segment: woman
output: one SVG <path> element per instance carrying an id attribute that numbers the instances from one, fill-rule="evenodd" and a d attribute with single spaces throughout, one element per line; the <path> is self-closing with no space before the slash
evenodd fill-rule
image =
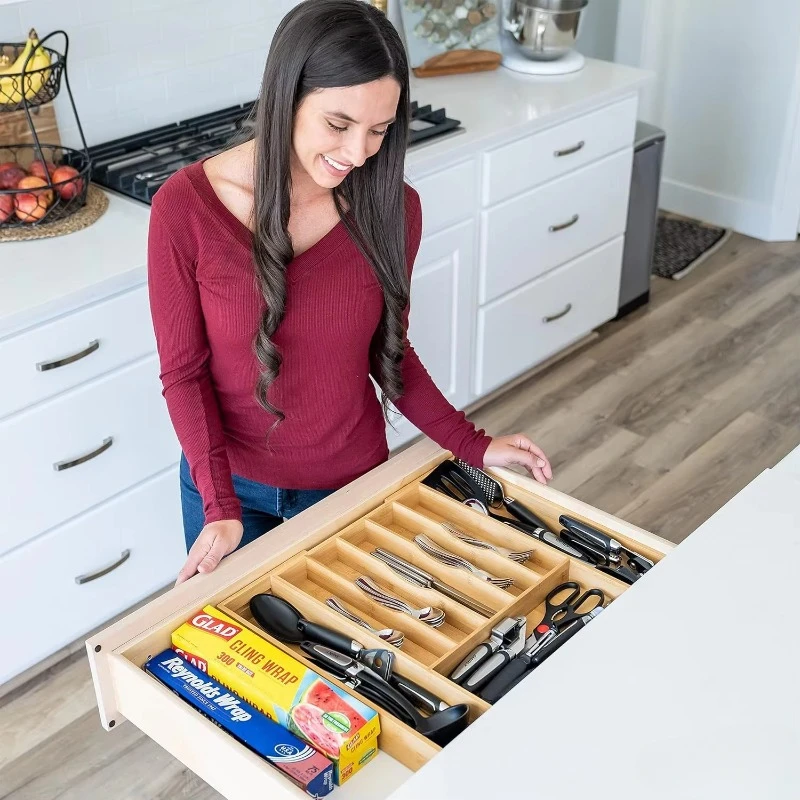
<path id="1" fill-rule="evenodd" d="M 553 477 L 543 452 L 523 435 L 489 438 L 449 404 L 435 386 L 406 338 L 411 270 L 421 238 L 422 222 L 418 194 L 403 182 L 403 170 L 410 110 L 408 65 L 399 34 L 380 12 L 359 0 L 306 0 L 285 16 L 274 37 L 264 73 L 251 140 L 177 172 L 156 194 L 152 207 L 149 247 L 149 288 L 164 394 L 181 447 L 181 494 L 188 558 L 176 582 L 215 568 L 223 557 L 388 459 L 384 414 L 389 401 L 431 439 L 474 466 L 522 464 L 542 483 Z M 381 387 L 383 413 L 370 377 Z"/>

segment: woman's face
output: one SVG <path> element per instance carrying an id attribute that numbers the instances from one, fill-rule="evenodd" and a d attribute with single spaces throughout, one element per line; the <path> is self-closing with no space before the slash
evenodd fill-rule
<path id="1" fill-rule="evenodd" d="M 308 95 L 299 107 L 295 117 L 293 140 L 295 166 L 299 166 L 321 187 L 332 189 L 338 185 L 351 170 L 361 166 L 378 151 L 390 125 L 394 120 L 400 96 L 400 86 L 394 78 L 386 77 L 376 81 L 350 87 L 321 89 Z"/>

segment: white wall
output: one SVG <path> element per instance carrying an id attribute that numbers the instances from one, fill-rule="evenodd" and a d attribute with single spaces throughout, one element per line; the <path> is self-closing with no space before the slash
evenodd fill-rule
<path id="1" fill-rule="evenodd" d="M 0 5 L 0 41 L 20 41 L 29 28 L 35 27 L 41 37 L 56 29 L 65 29 L 70 36 L 69 73 L 75 100 L 87 140 L 91 145 L 190 116 L 250 100 L 255 98 L 269 45 L 278 22 L 297 0 L 31 0 L 15 5 Z M 63 91 L 56 108 L 64 144 L 75 144 L 75 131 L 70 129 L 71 114 Z"/>
<path id="2" fill-rule="evenodd" d="M 605 60 L 614 60 L 619 0 L 591 0 L 584 10 L 581 19 L 581 27 L 576 49 L 585 56 Z"/>
<path id="3" fill-rule="evenodd" d="M 749 0 L 621 0 L 616 60 L 655 70 L 658 79 L 642 100 L 641 117 L 667 130 L 667 138 L 661 199 L 662 207 L 765 239 L 794 239 L 800 216 L 800 135 L 796 127 L 800 95 L 800 1 L 774 0 L 757 7 Z"/>

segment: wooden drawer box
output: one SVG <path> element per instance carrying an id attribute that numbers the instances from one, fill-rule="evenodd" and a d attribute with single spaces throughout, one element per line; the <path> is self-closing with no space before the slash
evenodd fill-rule
<path id="1" fill-rule="evenodd" d="M 156 350 L 149 309 L 147 287 L 143 286 L 0 341 L 0 372 L 3 376 L 3 390 L 0 394 L 0 419 L 16 411 L 55 395 Z"/>
<path id="2" fill-rule="evenodd" d="M 180 450 L 162 397 L 156 355 L 111 373 L 0 423 L 0 503 L 5 511 L 4 523 L 0 531 L 0 555 L 178 461 Z"/>
<path id="3" fill-rule="evenodd" d="M 632 152 L 628 149 L 482 213 L 479 279 L 479 304 L 487 303 L 564 263 L 624 233 L 626 225 Z"/>
<path id="4" fill-rule="evenodd" d="M 173 467 L 22 547 L 0 558 L 0 583 L 17 608 L 25 609 L 25 624 L 15 628 L 14 646 L 7 649 L 0 665 L 0 685 L 7 680 L 173 581 L 185 558 L 185 546 L 181 528 L 178 469 Z"/>
<path id="5" fill-rule="evenodd" d="M 565 174 L 570 171 L 624 148 L 631 147 L 634 141 L 637 107 L 636 96 L 621 101 L 505 145 L 483 155 L 483 167 L 484 175 L 482 204 L 487 207 Z"/>
<path id="6" fill-rule="evenodd" d="M 509 615 L 525 615 L 532 624 L 540 621 L 546 594 L 566 578 L 603 589 L 611 602 L 630 587 L 429 489 L 419 481 L 449 455 L 426 439 L 282 526 L 281 535 L 267 536 L 226 559 L 215 573 L 190 580 L 87 641 L 103 724 L 109 728 L 128 718 L 227 798 L 249 798 L 255 793 L 275 799 L 305 796 L 273 769 L 141 670 L 147 659 L 169 646 L 171 632 L 206 603 L 214 604 L 277 645 L 298 654 L 293 646 L 281 645 L 255 626 L 247 605 L 253 594 L 270 591 L 289 600 L 313 621 L 330 624 L 370 647 L 384 647 L 383 641 L 329 609 L 323 600 L 332 593 L 379 626 L 403 627 L 407 640 L 396 654 L 397 672 L 419 683 L 449 703 L 468 702 L 471 720 L 493 712 L 490 706 L 446 677 L 453 665 L 487 635 L 493 623 Z M 523 565 L 515 565 L 513 590 L 505 591 L 479 582 L 471 576 L 428 560 L 411 541 L 413 531 L 424 531 L 456 550 L 459 541 L 446 537 L 439 523 L 444 519 L 493 542 L 535 547 L 535 558 Z M 334 793 L 340 798 L 386 799 L 442 749 L 381 709 L 380 757 Z M 598 527 L 657 562 L 670 550 L 670 543 L 550 488 L 506 470 L 495 470 L 507 494 L 517 497 L 554 528 L 560 513 L 568 513 Z M 393 549 L 478 598 L 496 612 L 490 619 L 437 595 L 403 582 L 369 552 L 375 544 Z M 369 574 L 415 602 L 432 602 L 446 609 L 447 622 L 436 630 L 370 602 L 350 582 L 355 574 Z M 481 563 L 496 568 L 501 566 L 489 552 Z M 492 769 L 488 764 L 473 764 L 471 769 Z M 569 659 L 568 644 L 557 655 Z M 461 736 L 477 735 L 472 725 Z"/>

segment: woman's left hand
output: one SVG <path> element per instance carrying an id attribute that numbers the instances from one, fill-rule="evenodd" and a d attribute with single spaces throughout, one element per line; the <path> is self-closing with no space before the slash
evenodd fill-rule
<path id="1" fill-rule="evenodd" d="M 515 434 L 493 438 L 486 451 L 484 458 L 484 467 L 498 466 L 503 467 L 515 464 L 523 466 L 539 483 L 546 484 L 553 477 L 550 463 L 543 451 L 524 434 Z"/>

